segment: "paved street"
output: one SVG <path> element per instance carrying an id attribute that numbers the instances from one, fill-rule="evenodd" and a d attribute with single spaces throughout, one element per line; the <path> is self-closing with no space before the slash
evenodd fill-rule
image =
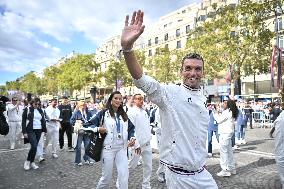
<path id="1" fill-rule="evenodd" d="M 46 157 L 46 161 L 40 164 L 40 168 L 37 170 L 24 171 L 23 164 L 27 156 L 29 145 L 20 144 L 16 150 L 8 150 L 9 144 L 6 138 L 1 135 L 0 140 L 0 188 L 6 189 L 13 188 L 45 189 L 66 188 L 95 188 L 97 182 L 101 173 L 101 168 L 100 163 L 90 166 L 86 165 L 79 167 L 73 165 L 75 152 L 67 152 L 67 150 L 59 151 L 59 159 L 52 159 L 50 155 Z M 275 189 L 280 188 L 280 181 L 277 172 L 273 152 L 274 144 L 274 140 L 268 137 L 269 129 L 257 128 L 252 129 L 247 129 L 247 144 L 240 147 L 240 149 L 235 151 L 235 156 L 237 164 L 237 174 L 228 178 L 220 178 L 216 177 L 216 173 L 220 171 L 219 158 L 218 149 L 214 150 L 215 154 L 212 158 L 208 158 L 207 164 L 207 168 L 216 180 L 219 188 L 229 189 L 263 189 Z M 131 189 L 141 188 L 142 176 L 142 165 L 135 170 L 130 170 L 129 187 Z M 161 189 L 166 188 L 164 184 L 158 182 L 155 174 L 158 164 L 158 154 L 153 153 L 153 174 L 151 180 L 152 189 Z M 110 188 L 115 188 L 115 180 L 114 178 Z M 113 177 L 116 178 L 116 173 Z"/>

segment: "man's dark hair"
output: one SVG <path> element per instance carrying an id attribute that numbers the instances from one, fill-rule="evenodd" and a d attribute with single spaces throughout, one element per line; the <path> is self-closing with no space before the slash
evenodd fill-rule
<path id="1" fill-rule="evenodd" d="M 56 101 L 57 103 L 57 99 L 54 98 L 49 101 L 51 102 Z"/>
<path id="2" fill-rule="evenodd" d="M 62 99 L 68 99 L 68 97 L 67 96 L 63 96 Z"/>
<path id="3" fill-rule="evenodd" d="M 183 57 L 182 62 L 181 68 L 183 65 L 185 60 L 188 59 L 194 59 L 201 60 L 203 63 L 203 68 L 204 66 L 204 60 L 203 59 L 199 54 L 195 53 L 191 53 L 187 54 Z"/>
<path id="4" fill-rule="evenodd" d="M 40 98 L 36 97 L 29 102 L 31 106 L 33 103 L 37 103 L 41 104 Z"/>

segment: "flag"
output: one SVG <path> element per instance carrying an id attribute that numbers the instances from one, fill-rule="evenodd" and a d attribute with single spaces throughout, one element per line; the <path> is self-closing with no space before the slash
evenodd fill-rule
<path id="1" fill-rule="evenodd" d="M 278 52 L 277 61 L 277 85 L 278 89 L 280 89 L 282 84 L 282 71 L 281 56 L 282 56 L 281 49 L 279 48 L 277 48 Z"/>

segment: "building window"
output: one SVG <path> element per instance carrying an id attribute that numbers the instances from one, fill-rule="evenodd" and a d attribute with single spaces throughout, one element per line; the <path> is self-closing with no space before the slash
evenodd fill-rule
<path id="1" fill-rule="evenodd" d="M 164 37 L 164 41 L 167 41 L 168 39 L 168 33 L 166 33 Z"/>
<path id="2" fill-rule="evenodd" d="M 168 27 L 167 26 L 167 24 L 164 24 L 164 28 Z"/>
<path id="3" fill-rule="evenodd" d="M 148 42 L 148 46 L 151 46 L 151 39 L 149 39 Z"/>
<path id="4" fill-rule="evenodd" d="M 283 36 L 280 36 L 279 39 L 278 47 L 281 49 L 284 49 L 284 43 L 283 45 L 284 39 L 283 41 Z"/>
<path id="5" fill-rule="evenodd" d="M 152 50 L 149 50 L 148 52 L 148 56 L 152 56 Z"/>
<path id="6" fill-rule="evenodd" d="M 190 31 L 190 25 L 187 25 L 186 28 L 186 33 L 189 33 Z"/>
<path id="7" fill-rule="evenodd" d="M 230 37 L 235 37 L 236 36 L 236 32 L 235 31 L 231 31 L 230 35 L 232 36 Z"/>
<path id="8" fill-rule="evenodd" d="M 180 35 L 180 29 L 177 29 L 176 32 L 176 37 L 179 37 Z"/>
<path id="9" fill-rule="evenodd" d="M 182 13 L 186 13 L 186 10 L 182 10 Z"/>
<path id="10" fill-rule="evenodd" d="M 155 37 L 155 44 L 158 44 L 158 37 Z"/>
<path id="11" fill-rule="evenodd" d="M 184 19 L 179 19 L 178 22 L 182 22 L 183 20 Z"/>
<path id="12" fill-rule="evenodd" d="M 205 21 L 206 19 L 206 15 L 200 15 L 199 20 L 200 21 Z"/>
<path id="13" fill-rule="evenodd" d="M 177 41 L 177 44 L 176 49 L 182 48 L 181 47 L 181 41 L 179 41 L 181 40 Z"/>
<path id="14" fill-rule="evenodd" d="M 282 30 L 283 26 L 282 28 L 282 17 L 281 17 L 276 20 L 275 21 L 275 31 L 279 31 Z"/>
<path id="15" fill-rule="evenodd" d="M 165 49 L 169 49 L 168 44 L 165 44 L 165 48 L 164 46 Z"/>

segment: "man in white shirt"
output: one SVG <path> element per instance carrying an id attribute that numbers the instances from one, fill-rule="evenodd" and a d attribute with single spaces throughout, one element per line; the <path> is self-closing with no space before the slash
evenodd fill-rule
<path id="1" fill-rule="evenodd" d="M 7 112 L 9 128 L 10 144 L 10 149 L 14 151 L 16 140 L 20 140 L 19 139 L 21 135 L 21 127 L 23 107 L 21 107 L 20 102 L 17 97 L 13 97 L 12 99 L 12 103 L 7 105 Z"/>
<path id="2" fill-rule="evenodd" d="M 142 108 L 143 106 L 143 98 L 141 94 L 135 94 L 134 97 L 134 104 L 133 108 L 129 109 L 127 113 L 129 117 L 129 118 L 134 125 L 135 127 L 136 139 L 139 142 L 141 150 L 141 154 L 143 163 L 143 178 L 142 189 L 149 189 L 151 188 L 150 184 L 150 180 L 152 169 L 152 149 L 150 144 L 151 136 L 151 131 L 150 120 L 148 115 L 146 111 Z M 134 159 L 130 160 L 129 164 L 134 164 L 134 166 L 138 164 L 138 162 L 139 158 L 132 158 Z M 134 163 L 130 161 L 132 161 L 137 161 Z"/>
<path id="3" fill-rule="evenodd" d="M 45 144 L 45 149 L 46 149 L 49 143 L 50 140 L 52 144 L 52 156 L 53 158 L 57 158 L 58 156 L 56 153 L 57 148 L 58 144 L 59 136 L 59 131 L 60 123 L 59 121 L 60 111 L 57 107 L 57 101 L 56 99 L 52 99 L 49 106 L 45 109 L 46 116 L 48 121 L 46 122 L 47 130 L 47 134 Z"/>
<path id="4" fill-rule="evenodd" d="M 284 139 L 284 112 L 283 109 L 281 113 L 274 122 L 273 124 L 275 128 L 275 158 L 278 171 L 280 177 L 281 185 L 282 183 L 282 188 L 284 188 Z"/>
<path id="5" fill-rule="evenodd" d="M 132 49 L 135 42 L 143 32 L 145 27 L 143 23 L 144 12 L 140 11 L 134 12 L 130 22 L 127 14 L 125 21 L 125 26 L 122 32 L 121 41 L 122 51 L 129 71 L 134 80 L 135 85 L 147 94 L 148 99 L 157 105 L 160 109 L 161 123 L 162 129 L 160 162 L 164 164 L 167 168 L 165 172 L 167 188 L 172 189 L 201 189 L 216 189 L 218 187 L 211 174 L 204 167 L 207 157 L 206 142 L 209 117 L 208 111 L 206 107 L 206 98 L 200 88 L 201 78 L 203 77 L 204 63 L 202 57 L 195 53 L 186 54 L 181 63 L 180 75 L 183 77 L 183 85 L 177 85 L 173 84 L 165 85 L 161 84 L 154 79 L 144 74 L 141 66 L 137 61 L 136 57 Z"/>

